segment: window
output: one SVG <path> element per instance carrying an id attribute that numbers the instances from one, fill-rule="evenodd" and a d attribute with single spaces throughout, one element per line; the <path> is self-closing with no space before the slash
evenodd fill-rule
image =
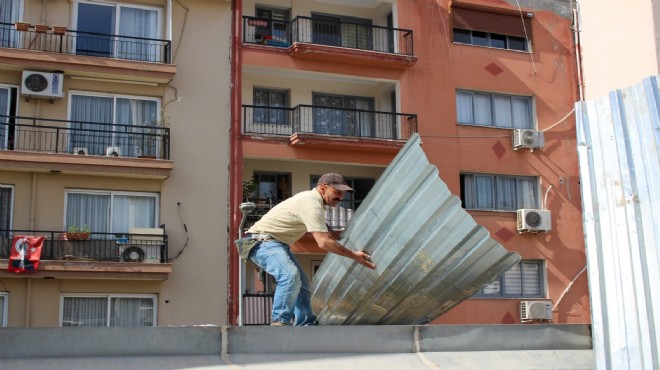
<path id="1" fill-rule="evenodd" d="M 13 198 L 14 190 L 13 186 L 7 185 L 0 185 L 0 236 L 9 237 L 9 232 L 12 228 L 13 202 Z"/>
<path id="2" fill-rule="evenodd" d="M 8 317 L 7 319 L 8 311 L 8 303 L 9 293 L 7 292 L 0 292 L 0 327 L 6 327 L 7 325 Z"/>
<path id="3" fill-rule="evenodd" d="M 357 18 L 345 16 L 317 14 L 312 13 L 313 43 L 317 44 L 369 50 L 373 50 L 372 33 L 372 21 L 368 19 Z"/>
<path id="4" fill-rule="evenodd" d="M 505 14 L 459 7 L 452 7 L 453 37 L 453 42 L 458 43 L 521 51 L 529 51 L 528 45 L 527 41 L 531 32 L 531 22 L 529 16 L 521 17 L 520 13 Z"/>
<path id="5" fill-rule="evenodd" d="M 128 295 L 64 295 L 61 299 L 61 326 L 98 326 L 102 327 L 113 326 L 129 327 L 156 326 L 156 295 Z"/>
<path id="6" fill-rule="evenodd" d="M 4 23 L 6 24 L 0 25 L 0 47 L 16 47 L 18 43 L 20 36 L 18 32 L 15 32 L 13 23 L 21 19 L 22 5 L 22 0 L 0 0 L 0 22 Z"/>
<path id="7" fill-rule="evenodd" d="M 501 275 L 493 282 L 475 294 L 475 297 L 480 297 L 495 298 L 499 297 L 504 298 L 541 298 L 545 297 L 545 266 L 543 261 L 524 260 Z"/>
<path id="8" fill-rule="evenodd" d="M 375 179 L 367 178 L 358 178 L 344 177 L 345 180 L 350 187 L 354 189 L 354 192 L 345 192 L 344 197 L 340 203 L 339 206 L 347 209 L 356 210 L 360 205 L 364 199 L 375 184 Z M 310 184 L 312 188 L 315 187 L 321 175 L 315 175 L 311 177 Z"/>
<path id="9" fill-rule="evenodd" d="M 254 108 L 253 119 L 254 123 L 280 124 L 285 125 L 289 123 L 288 116 L 289 111 L 288 106 L 288 91 L 284 90 L 275 90 L 259 88 L 255 88 L 253 92 L 253 105 L 260 107 L 270 107 L 268 108 Z"/>
<path id="10" fill-rule="evenodd" d="M 459 124 L 486 126 L 505 128 L 533 128 L 532 109 L 532 98 L 523 96 L 509 95 L 472 91 L 458 90 L 456 93 L 456 98 L 457 120 Z"/>
<path id="11" fill-rule="evenodd" d="M 288 37 L 289 11 L 288 9 L 280 9 L 261 7 L 257 6 L 255 12 L 257 18 L 268 19 L 268 24 L 264 27 L 256 27 L 254 36 L 259 35 L 258 39 L 263 39 L 264 36 L 270 36 L 276 43 L 269 42 L 269 45 L 283 46 L 289 44 Z"/>
<path id="12" fill-rule="evenodd" d="M 87 95 L 71 93 L 70 117 L 71 139 L 69 143 L 71 153 L 77 148 L 86 148 L 87 153 L 93 155 L 106 155 L 108 149 L 119 148 L 119 156 L 137 157 L 143 155 L 154 155 L 160 157 L 161 140 L 149 133 L 150 129 L 137 126 L 147 126 L 158 127 L 160 103 L 158 99 L 129 96 Z"/>
<path id="13" fill-rule="evenodd" d="M 125 4 L 95 3 L 77 2 L 77 24 L 76 53 L 80 55 L 87 55 L 147 61 L 159 61 L 162 52 L 158 43 L 143 39 L 157 39 L 160 34 L 160 26 L 161 12 L 159 8 L 129 5 Z"/>
<path id="14" fill-rule="evenodd" d="M 317 133 L 350 136 L 371 137 L 374 135 L 375 129 L 374 103 L 374 99 L 369 97 L 359 97 L 314 93 L 313 96 L 313 132 Z"/>
<path id="15" fill-rule="evenodd" d="M 102 191 L 68 190 L 66 194 L 65 229 L 72 225 L 88 225 L 93 233 L 128 233 L 130 228 L 136 227 L 145 228 L 155 228 L 158 224 L 158 194 L 148 193 L 106 192 Z"/>
<path id="16" fill-rule="evenodd" d="M 538 179 L 534 177 L 520 176 L 513 176 L 482 174 L 461 174 L 460 178 L 461 182 L 461 193 L 462 205 L 464 209 L 481 210 L 516 211 L 518 209 L 526 208 L 539 209 L 538 192 Z"/>
<path id="17" fill-rule="evenodd" d="M 14 149 L 14 137 L 16 134 L 16 128 L 13 124 L 16 123 L 15 115 L 16 111 L 17 91 L 17 87 L 13 87 L 8 85 L 0 85 L 0 150 L 10 150 Z"/>

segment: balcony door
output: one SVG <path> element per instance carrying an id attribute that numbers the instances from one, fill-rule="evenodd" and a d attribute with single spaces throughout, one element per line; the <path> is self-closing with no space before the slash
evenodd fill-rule
<path id="1" fill-rule="evenodd" d="M 289 9 L 281 9 L 269 8 L 257 6 L 256 9 L 256 17 L 262 19 L 267 19 L 268 21 L 266 27 L 257 27 L 255 30 L 255 34 L 272 37 L 272 40 L 285 44 L 289 43 L 288 31 L 289 17 Z"/>
<path id="2" fill-rule="evenodd" d="M 119 156 L 135 157 L 146 155 L 159 157 L 161 144 L 156 134 L 150 131 L 159 129 L 158 122 L 159 100 L 124 96 L 99 96 L 76 94 L 71 94 L 70 122 L 71 138 L 69 145 L 70 152 L 75 153 L 82 149 L 88 154 L 95 155 L 107 155 L 114 151 Z"/>
<path id="3" fill-rule="evenodd" d="M 317 44 L 372 50 L 372 21 L 368 19 L 349 17 L 345 16 L 318 14 L 312 14 L 313 43 Z"/>
<path id="4" fill-rule="evenodd" d="M 79 2 L 77 8 L 77 22 L 76 53 L 80 55 L 87 55 L 146 61 L 158 61 L 161 54 L 158 43 L 154 40 L 147 39 L 158 39 L 160 32 L 160 8 L 130 6 L 123 4 L 108 4 Z"/>
<path id="5" fill-rule="evenodd" d="M 313 125 L 315 133 L 349 136 L 372 137 L 374 130 L 374 98 L 335 95 L 315 93 L 313 96 L 314 123 Z"/>
<path id="6" fill-rule="evenodd" d="M 16 104 L 17 88 L 15 87 L 0 85 L 0 150 L 12 150 L 13 146 L 15 131 L 15 119 L 14 117 L 16 109 Z"/>
<path id="7" fill-rule="evenodd" d="M 9 237 L 9 232 L 12 228 L 12 222 L 13 206 L 14 202 L 13 199 L 14 187 L 10 185 L 0 185 L 0 237 Z"/>
<path id="8" fill-rule="evenodd" d="M 22 0 L 0 0 L 0 22 L 4 23 L 6 24 L 0 25 L 0 47 L 8 47 L 10 48 L 17 47 L 19 38 L 19 33 L 14 30 L 13 23 L 21 19 Z"/>

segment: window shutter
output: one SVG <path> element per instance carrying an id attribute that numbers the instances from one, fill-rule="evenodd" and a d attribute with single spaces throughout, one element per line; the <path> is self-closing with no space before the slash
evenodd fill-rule
<path id="1" fill-rule="evenodd" d="M 530 19 L 519 14 L 505 14 L 466 8 L 458 7 L 452 7 L 452 12 L 453 28 L 493 33 L 511 36 L 526 37 L 525 29 L 529 39 L 531 29 L 531 24 Z"/>

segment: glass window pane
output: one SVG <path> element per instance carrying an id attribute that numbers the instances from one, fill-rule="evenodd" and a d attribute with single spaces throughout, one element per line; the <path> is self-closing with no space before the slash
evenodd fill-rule
<path id="1" fill-rule="evenodd" d="M 154 326 L 154 300 L 151 298 L 136 298 L 114 297 L 110 299 L 110 326 L 133 327 Z"/>
<path id="2" fill-rule="evenodd" d="M 495 126 L 508 128 L 512 127 L 512 122 L 511 99 L 509 96 L 499 95 L 494 95 L 493 99 Z"/>
<path id="3" fill-rule="evenodd" d="M 89 55 L 105 57 L 113 57 L 113 39 L 115 20 L 115 7 L 113 6 L 84 3 L 78 3 L 77 27 L 76 28 L 76 53 L 79 55 Z"/>
<path id="4" fill-rule="evenodd" d="M 504 273 L 504 280 L 503 278 L 504 286 L 504 291 L 505 295 L 509 296 L 514 295 L 521 296 L 522 292 L 522 281 L 520 264 L 518 264 L 512 268 Z"/>
<path id="5" fill-rule="evenodd" d="M 506 48 L 506 36 L 497 34 L 490 34 L 490 45 L 491 47 L 500 48 Z"/>
<path id="6" fill-rule="evenodd" d="M 13 187 L 7 186 L 0 186 L 0 236 L 8 236 L 12 225 L 13 192 Z"/>
<path id="7" fill-rule="evenodd" d="M 474 31 L 472 31 L 472 44 L 475 45 L 484 46 L 488 46 L 489 44 L 488 37 L 488 33 L 484 32 Z"/>
<path id="8" fill-rule="evenodd" d="M 484 288 L 481 293 L 484 295 L 501 295 L 501 284 L 499 278 L 495 281 Z"/>
<path id="9" fill-rule="evenodd" d="M 516 210 L 516 202 L 517 198 L 516 193 L 516 182 L 514 177 L 498 177 L 497 180 L 498 210 Z"/>
<path id="10" fill-rule="evenodd" d="M 525 38 L 512 36 L 508 36 L 508 48 L 514 50 L 527 51 L 527 43 Z"/>
<path id="11" fill-rule="evenodd" d="M 5 316 L 6 307 L 7 303 L 7 294 L 1 293 L 0 294 L 0 327 L 6 326 L 6 323 L 7 319 Z"/>
<path id="12" fill-rule="evenodd" d="M 537 182 L 537 178 L 521 178 L 516 179 L 517 185 L 517 209 L 525 208 L 529 208 L 536 209 L 541 207 L 538 200 Z"/>
<path id="13" fill-rule="evenodd" d="M 130 228 L 135 227 L 148 228 L 152 228 L 156 227 L 155 222 L 155 216 L 156 198 L 152 196 L 117 195 L 113 201 L 113 222 L 112 233 L 128 233 Z"/>
<path id="14" fill-rule="evenodd" d="M 492 117 L 491 98 L 491 94 L 474 93 L 474 123 L 480 125 L 492 125 Z"/>
<path id="15" fill-rule="evenodd" d="M 474 178 L 475 182 L 476 198 L 476 209 L 494 209 L 494 180 L 492 176 L 485 176 L 475 175 Z"/>
<path id="16" fill-rule="evenodd" d="M 461 91 L 457 91 L 456 106 L 457 104 L 457 121 L 460 123 L 473 123 L 473 108 L 472 93 L 468 92 Z"/>
<path id="17" fill-rule="evenodd" d="M 457 43 L 461 43 L 470 44 L 471 42 L 471 33 L 469 30 L 453 29 L 453 41 Z"/>
<path id="18" fill-rule="evenodd" d="M 540 263 L 536 262 L 521 262 L 523 272 L 522 270 L 523 283 L 522 290 L 523 296 L 533 296 L 542 294 L 541 281 L 540 267 Z"/>
<path id="19" fill-rule="evenodd" d="M 512 116 L 513 128 L 532 128 L 531 109 L 531 99 L 526 97 L 511 97 L 512 111 Z"/>
<path id="20" fill-rule="evenodd" d="M 62 317 L 62 326 L 107 326 L 107 297 L 64 297 Z"/>
<path id="21" fill-rule="evenodd" d="M 92 233 L 103 233 L 110 232 L 110 194 L 91 194 L 71 192 L 67 194 L 66 228 L 75 225 L 79 227 L 86 225 L 90 228 Z"/>
<path id="22" fill-rule="evenodd" d="M 112 126 L 108 126 L 114 122 L 114 102 L 112 97 L 87 96 L 79 95 L 72 95 L 71 110 L 71 124 L 72 133 L 69 145 L 72 152 L 76 148 L 86 148 L 88 154 L 95 155 L 105 155 L 106 148 L 113 145 L 113 139 Z"/>
<path id="23" fill-rule="evenodd" d="M 118 34 L 122 36 L 136 37 L 140 39 L 117 38 L 117 57 L 126 59 L 157 62 L 161 60 L 161 47 L 157 41 L 143 40 L 146 39 L 157 39 L 159 35 L 157 34 L 158 28 L 158 11 L 151 9 L 132 8 L 124 6 L 120 7 L 120 13 Z"/>

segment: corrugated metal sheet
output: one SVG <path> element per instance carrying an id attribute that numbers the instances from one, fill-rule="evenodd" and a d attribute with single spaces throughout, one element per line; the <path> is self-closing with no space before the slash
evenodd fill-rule
<path id="1" fill-rule="evenodd" d="M 592 309 L 593 337 L 598 369 L 660 369 L 659 349 L 660 341 L 660 255 L 658 249 L 660 242 L 660 118 L 658 79 L 657 75 L 631 87 L 611 92 L 609 96 L 576 104 L 578 148 L 583 197 L 583 213 Z"/>
<path id="2" fill-rule="evenodd" d="M 359 208 L 343 234 L 342 243 L 350 249 L 368 251 L 376 265 L 376 270 L 367 269 L 346 258 L 331 254 L 326 257 L 314 279 L 312 289 L 312 304 L 321 324 L 425 324 L 447 311 L 482 288 L 500 274 L 519 262 L 520 255 L 508 251 L 492 239 L 485 228 L 477 224 L 461 206 L 459 198 L 453 195 L 438 175 L 438 169 L 429 163 L 421 147 L 420 137 L 415 133 L 382 175 Z"/>

